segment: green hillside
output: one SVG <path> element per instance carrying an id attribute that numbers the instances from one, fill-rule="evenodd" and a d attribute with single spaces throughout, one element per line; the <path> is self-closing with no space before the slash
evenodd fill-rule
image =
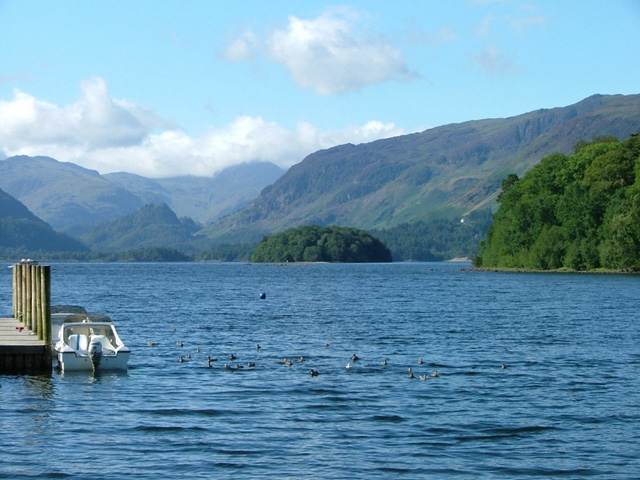
<path id="1" fill-rule="evenodd" d="M 167 247 L 194 250 L 197 242 L 196 232 L 202 227 L 189 218 L 178 218 L 174 212 L 165 204 L 149 204 L 131 214 L 110 222 L 106 222 L 82 235 L 81 239 L 95 251 L 110 252 L 153 247 Z"/>
<path id="2" fill-rule="evenodd" d="M 64 234 L 54 231 L 53 228 L 30 212 L 27 207 L 5 192 L 0 189 L 0 256 L 4 258 L 18 258 L 22 256 L 33 256 L 39 252 L 85 252 L 89 249 L 78 241 Z"/>
<path id="3" fill-rule="evenodd" d="M 622 96 L 595 95 L 569 107 L 541 110 L 505 119 L 478 120 L 435 128 L 419 133 L 358 145 L 344 145 L 313 153 L 296 165 L 245 208 L 205 228 L 202 233 L 219 243 L 258 241 L 262 236 L 300 225 L 339 225 L 357 227 L 368 231 L 390 229 L 406 223 L 459 218 L 475 210 L 493 207 L 503 179 L 510 173 L 522 175 L 545 156 L 557 152 L 568 154 L 578 141 L 608 134 L 623 139 L 640 130 L 640 95 Z"/>
<path id="4" fill-rule="evenodd" d="M 579 142 L 573 155 L 554 154 L 546 157 L 520 179 L 515 174 L 507 177 L 502 184 L 502 192 L 498 198 L 500 205 L 474 264 L 479 267 L 502 268 L 594 270 L 599 268 L 619 270 L 640 270 L 640 134 L 622 142 L 607 138 L 590 143 Z"/>

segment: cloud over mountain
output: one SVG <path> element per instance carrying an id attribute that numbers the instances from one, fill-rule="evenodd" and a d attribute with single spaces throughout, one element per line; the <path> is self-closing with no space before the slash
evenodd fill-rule
<path id="1" fill-rule="evenodd" d="M 227 167 L 256 160 L 269 161 L 286 168 L 300 161 L 311 152 L 346 142 L 361 143 L 406 133 L 394 125 L 373 120 L 359 126 L 352 126 L 339 131 L 321 131 L 309 123 L 301 122 L 292 130 L 258 116 L 240 115 L 222 128 L 211 128 L 198 137 L 191 136 L 173 123 L 156 115 L 153 110 L 128 101 L 114 98 L 108 92 L 106 81 L 98 76 L 81 82 L 79 99 L 66 106 L 55 105 L 16 89 L 11 100 L 0 100 L 0 152 L 6 156 L 21 155 L 47 155 L 105 173 L 124 171 L 154 178 L 181 175 L 210 176 Z"/>

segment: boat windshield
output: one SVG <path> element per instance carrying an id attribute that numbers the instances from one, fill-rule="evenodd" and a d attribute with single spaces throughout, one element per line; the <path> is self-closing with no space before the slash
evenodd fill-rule
<path id="1" fill-rule="evenodd" d="M 65 327 L 63 335 L 64 342 L 67 343 L 71 335 L 83 335 L 89 338 L 97 336 L 104 336 L 113 346 L 117 346 L 116 336 L 112 326 L 107 324 L 100 324 L 84 323 L 82 324 L 74 324 Z"/>

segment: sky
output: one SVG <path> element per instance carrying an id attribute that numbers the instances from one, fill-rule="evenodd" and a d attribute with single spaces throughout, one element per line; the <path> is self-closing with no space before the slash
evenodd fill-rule
<path id="1" fill-rule="evenodd" d="M 594 94 L 640 94 L 640 0 L 375 0 L 339 2 L 314 1 L 174 0 L 0 0 L 0 158 L 16 155 L 44 155 L 106 173 L 124 171 L 152 178 L 186 175 L 211 176 L 231 165 L 254 161 L 270 161 L 286 169 L 315 151 L 346 143 L 357 144 L 470 120 L 510 117 L 538 109 L 567 106 Z"/>

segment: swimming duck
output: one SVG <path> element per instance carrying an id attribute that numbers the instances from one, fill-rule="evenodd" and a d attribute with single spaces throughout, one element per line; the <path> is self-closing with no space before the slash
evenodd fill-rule
<path id="1" fill-rule="evenodd" d="M 353 354 L 352 358 L 352 362 L 353 360 L 354 362 L 359 360 L 359 357 L 355 354 Z"/>
<path id="2" fill-rule="evenodd" d="M 388 360 L 384 359 L 381 364 L 384 366 L 385 366 L 387 365 L 387 361 Z"/>
<path id="3" fill-rule="evenodd" d="M 255 363 L 253 362 L 249 362 L 248 361 L 247 366 L 251 368 L 254 367 L 255 367 Z"/>
<path id="4" fill-rule="evenodd" d="M 437 369 L 436 371 L 434 371 L 431 375 L 431 377 L 435 377 L 434 378 L 439 376 Z"/>
<path id="5" fill-rule="evenodd" d="M 345 368 L 348 370 L 351 369 L 351 365 L 352 364 L 348 363 Z"/>
<path id="6" fill-rule="evenodd" d="M 229 356 L 230 360 L 235 360 L 236 358 L 237 357 L 233 354 L 232 354 Z"/>
<path id="7" fill-rule="evenodd" d="M 182 341 L 180 341 L 175 344 L 179 347 L 183 347 L 183 345 L 184 345 Z"/>
<path id="8" fill-rule="evenodd" d="M 414 377 L 414 374 L 411 372 L 406 376 L 411 379 L 415 378 Z"/>
<path id="9" fill-rule="evenodd" d="M 310 375 L 313 376 L 317 376 L 319 375 L 319 371 L 312 369 L 310 371 Z"/>
<path id="10" fill-rule="evenodd" d="M 147 345 L 150 346 L 154 346 L 155 344 L 155 342 L 151 341 L 147 342 Z"/>
<path id="11" fill-rule="evenodd" d="M 422 358 L 421 357 L 418 361 L 418 364 L 423 364 L 424 363 Z"/>
<path id="12" fill-rule="evenodd" d="M 420 380 L 427 380 L 427 375 L 425 374 L 423 374 L 419 376 Z"/>

